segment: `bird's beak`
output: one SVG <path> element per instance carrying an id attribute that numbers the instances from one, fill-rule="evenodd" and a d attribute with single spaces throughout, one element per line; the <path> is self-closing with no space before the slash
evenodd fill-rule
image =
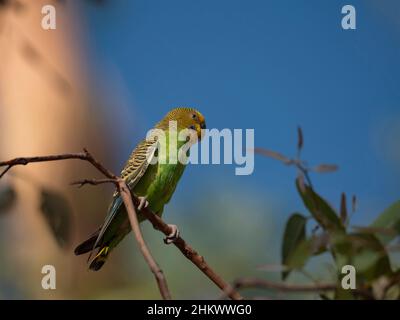
<path id="1" fill-rule="evenodd" d="M 200 125 L 198 127 L 197 134 L 200 141 L 204 136 L 205 134 L 206 125 L 205 121 L 202 121 Z"/>

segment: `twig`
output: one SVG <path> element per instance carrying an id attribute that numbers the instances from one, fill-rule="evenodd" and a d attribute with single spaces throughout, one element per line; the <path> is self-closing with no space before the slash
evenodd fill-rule
<path id="1" fill-rule="evenodd" d="M 99 162 L 85 149 L 83 153 L 71 153 L 65 154 L 44 156 L 32 157 L 21 157 L 13 159 L 8 161 L 4 161 L 0 162 L 0 167 L 6 166 L 6 169 L 0 174 L 0 178 L 13 167 L 19 165 L 26 165 L 30 163 L 44 162 L 65 160 L 70 159 L 75 159 L 84 160 L 89 162 L 102 173 L 107 177 L 113 179 L 119 178 L 107 169 Z"/>
<path id="2" fill-rule="evenodd" d="M 232 287 L 237 290 L 247 288 L 269 289 L 276 290 L 282 292 L 319 292 L 334 291 L 338 289 L 338 285 L 334 283 L 326 283 L 304 284 L 293 284 L 273 282 L 268 280 L 256 278 L 242 278 L 237 280 L 233 283 Z M 350 291 L 356 295 L 361 296 L 367 299 L 373 300 L 375 299 L 372 293 L 367 290 L 361 289 L 354 289 Z"/>
<path id="3" fill-rule="evenodd" d="M 337 285 L 333 283 L 326 283 L 298 285 L 299 284 L 278 283 L 263 279 L 253 278 L 241 278 L 243 279 L 238 279 L 234 282 L 233 287 L 237 289 L 248 288 L 273 289 L 278 291 L 291 292 L 317 292 L 332 291 L 337 289 Z"/>
<path id="4" fill-rule="evenodd" d="M 109 179 L 92 180 L 88 179 L 76 182 L 80 185 L 90 184 L 95 185 L 108 182 L 118 185 L 121 190 L 127 189 L 126 183 L 122 183 L 121 179 L 108 170 L 85 149 L 83 153 L 73 153 L 56 155 L 33 157 L 23 157 L 17 158 L 7 161 L 0 162 L 0 167 L 7 167 L 0 175 L 0 179 L 8 170 L 17 165 L 26 165 L 30 163 L 41 162 L 55 161 L 71 159 L 76 159 L 88 161 L 104 175 Z M 133 202 L 133 208 L 137 207 L 140 201 L 129 192 L 121 192 L 121 196 L 128 199 L 124 203 L 126 207 L 132 228 L 140 248 L 145 250 L 142 252 L 151 270 L 156 277 L 162 295 L 166 297 L 171 295 L 161 290 L 168 290 L 166 282 L 161 270 L 155 262 L 148 249 L 144 241 L 138 226 L 137 218 L 135 210 L 132 210 L 129 202 Z M 203 256 L 200 255 L 180 237 L 174 243 L 176 247 L 212 281 L 224 292 L 230 291 L 228 295 L 231 299 L 238 300 L 243 299 L 241 295 L 218 275 L 206 262 Z M 141 212 L 152 224 L 154 228 L 162 232 L 166 235 L 170 234 L 172 230 L 163 220 L 145 207 Z M 154 263 L 148 263 L 152 259 Z"/>
<path id="5" fill-rule="evenodd" d="M 131 226 L 140 250 L 145 260 L 156 279 L 161 295 L 165 299 L 171 299 L 171 295 L 168 288 L 166 280 L 162 271 L 152 256 L 143 238 L 137 217 L 136 211 L 133 205 L 132 198 L 124 181 L 115 175 L 107 169 L 99 162 L 85 149 L 83 153 L 79 153 L 34 157 L 23 157 L 17 158 L 7 161 L 0 162 L 0 166 L 7 166 L 0 176 L 0 178 L 15 165 L 26 165 L 29 163 L 55 161 L 71 159 L 76 159 L 88 161 L 109 179 L 90 180 L 88 179 L 72 183 L 82 186 L 86 184 L 90 184 L 95 185 L 105 183 L 114 183 L 119 189 L 127 211 Z"/>
<path id="6" fill-rule="evenodd" d="M 196 251 L 179 236 L 174 242 L 175 246 L 182 252 L 182 254 L 194 264 L 211 280 L 224 292 L 229 292 L 228 296 L 234 300 L 239 300 L 243 299 L 240 294 L 238 294 L 236 290 L 232 291 L 232 287 L 219 276 L 206 262 L 203 256 L 199 255 Z M 166 235 L 166 236 L 170 235 L 172 231 L 169 225 L 164 222 L 160 217 L 147 208 L 143 208 L 141 212 L 148 221 L 152 224 L 153 228 L 160 231 Z M 89 179 L 85 180 L 78 181 L 73 184 L 83 185 L 87 184 L 92 185 L 97 185 L 108 179 L 101 180 Z M 138 207 L 140 200 L 135 197 L 132 197 L 135 207 Z M 111 178 L 111 180 L 107 182 L 115 182 Z"/>
<path id="7" fill-rule="evenodd" d="M 183 238 L 179 237 L 172 243 L 182 252 L 182 254 L 194 264 L 211 280 L 224 292 L 229 292 L 228 296 L 234 300 L 241 300 L 244 298 L 233 288 L 231 288 L 230 284 L 224 281 L 208 264 L 203 257 L 188 244 L 187 244 Z M 167 236 L 172 232 L 171 228 L 159 217 L 146 208 L 141 211 L 141 212 L 152 224 L 154 228 L 162 232 Z M 134 200 L 136 206 L 139 205 L 139 200 L 135 198 Z"/>
<path id="8" fill-rule="evenodd" d="M 118 179 L 119 190 L 128 214 L 129 220 L 137 242 L 142 253 L 146 261 L 149 266 L 155 277 L 161 294 L 164 300 L 171 300 L 171 295 L 163 272 L 154 259 L 149 250 L 142 235 L 139 224 L 135 207 L 133 204 L 131 193 L 128 187 L 123 179 Z"/>
<path id="9" fill-rule="evenodd" d="M 309 174 L 308 168 L 304 167 L 302 163 L 300 162 L 298 162 L 295 164 L 299 171 L 302 172 L 302 173 L 306 179 L 307 183 L 308 183 L 310 188 L 313 193 L 314 191 L 313 185 Z"/>
<path id="10" fill-rule="evenodd" d="M 109 183 L 113 183 L 114 184 L 118 187 L 118 182 L 116 179 L 112 179 L 108 178 L 109 179 L 85 179 L 72 182 L 71 181 L 71 185 L 77 185 L 79 189 L 80 188 L 87 184 L 92 185 L 97 185 Z"/>

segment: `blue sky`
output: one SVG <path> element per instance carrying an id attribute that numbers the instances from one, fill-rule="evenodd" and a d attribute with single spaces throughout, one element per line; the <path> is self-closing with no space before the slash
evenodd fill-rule
<path id="1" fill-rule="evenodd" d="M 94 91 L 110 94 L 114 98 L 105 109 L 112 116 L 123 114 L 125 132 L 139 134 L 132 140 L 122 139 L 116 163 L 122 163 L 141 136 L 172 107 L 186 105 L 197 107 L 206 116 L 208 127 L 219 128 L 255 128 L 255 145 L 291 155 L 295 154 L 296 126 L 301 125 L 305 135 L 304 158 L 315 164 L 325 162 L 338 164 L 341 168 L 337 173 L 313 176 L 316 187 L 326 197 L 337 204 L 342 191 L 358 195 L 361 213 L 354 220 L 359 223 L 368 222 L 375 214 L 400 197 L 400 169 L 395 135 L 400 138 L 400 62 L 400 24 L 397 20 L 400 12 L 400 2 L 394 0 L 374 1 L 319 1 L 315 0 L 291 1 L 278 0 L 270 1 L 182 1 L 121 0 L 108 2 L 101 8 L 86 4 L 82 5 L 87 19 L 84 25 L 84 38 L 89 49 L 86 58 L 92 74 Z M 181 190 L 211 191 L 226 186 L 257 193 L 271 199 L 287 214 L 302 207 L 294 189 L 295 172 L 272 160 L 256 157 L 255 174 L 245 177 L 236 177 L 232 166 L 192 166 L 185 174 L 177 198 L 189 201 L 200 193 L 185 193 Z M 346 4 L 354 4 L 357 14 L 357 29 L 345 31 L 341 27 L 341 7 Z"/>

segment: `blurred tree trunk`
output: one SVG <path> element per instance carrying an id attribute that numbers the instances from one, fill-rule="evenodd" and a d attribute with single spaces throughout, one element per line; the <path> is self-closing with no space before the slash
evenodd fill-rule
<path id="1" fill-rule="evenodd" d="M 99 157 L 103 157 L 102 150 L 106 150 L 107 141 L 98 141 L 104 134 L 89 120 L 94 116 L 88 114 L 88 98 L 82 93 L 87 91 L 86 82 L 79 59 L 80 47 L 78 14 L 69 4 L 41 0 L 8 2 L 0 8 L 0 159 L 6 159 L 24 155 L 28 156 L 80 151 L 83 147 L 87 147 Z M 73 208 L 75 229 L 78 215 L 81 224 L 89 221 L 87 215 L 97 210 L 103 215 L 107 196 L 102 196 L 100 201 L 83 201 L 83 196 L 90 199 L 101 196 L 101 189 L 76 192 L 68 184 L 71 180 L 93 175 L 94 171 L 82 163 L 69 161 L 56 163 L 37 164 L 12 170 L 23 178 L 6 177 L 17 187 L 19 199 L 17 206 L 5 223 L 6 234 L 0 236 L 7 256 L 0 259 L 12 259 L 8 267 L 13 269 L 13 274 L 21 274 L 14 282 L 27 297 L 62 298 L 65 293 L 65 287 L 71 289 L 78 281 L 73 276 L 74 271 L 72 259 L 78 260 L 73 255 L 71 245 L 64 251 L 58 248 L 40 212 L 40 201 L 38 191 L 29 180 L 65 194 Z M 41 287 L 41 267 L 46 264 L 55 265 L 57 272 L 57 290 L 44 291 Z M 49 3 L 55 5 L 57 12 L 57 30 L 43 30 L 41 26 L 42 15 L 41 10 L 42 6 Z M 78 241 L 75 232 L 72 243 L 75 245 Z M 84 265 L 83 259 L 78 261 Z"/>

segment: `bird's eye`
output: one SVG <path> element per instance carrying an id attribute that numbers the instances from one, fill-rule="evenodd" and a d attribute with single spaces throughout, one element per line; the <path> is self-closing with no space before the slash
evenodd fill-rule
<path id="1" fill-rule="evenodd" d="M 192 114 L 192 119 L 196 119 L 197 117 L 197 115 L 196 114 Z"/>
<path id="2" fill-rule="evenodd" d="M 195 126 L 193 125 L 192 125 L 188 128 L 194 130 L 195 130 Z"/>

